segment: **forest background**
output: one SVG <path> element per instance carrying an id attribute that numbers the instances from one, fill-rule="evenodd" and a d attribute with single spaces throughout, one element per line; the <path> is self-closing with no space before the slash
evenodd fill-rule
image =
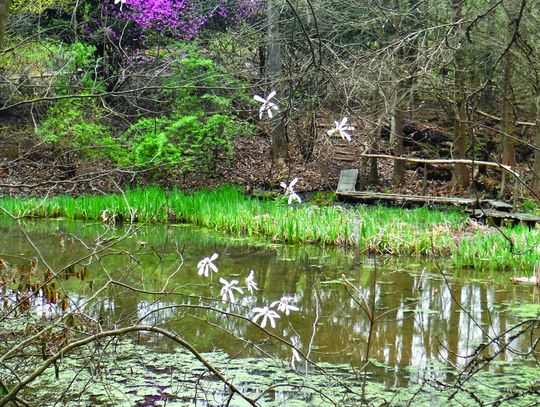
<path id="1" fill-rule="evenodd" d="M 34 2 L 0 1 L 0 98 L 1 142 L 0 185 L 4 194 L 50 193 L 112 190 L 113 182 L 128 185 L 151 183 L 188 189 L 228 182 L 252 187 L 276 188 L 281 180 L 299 176 L 299 191 L 335 189 L 340 168 L 361 168 L 361 188 L 441 195 L 478 193 L 485 196 L 514 197 L 526 203 L 537 201 L 540 191 L 540 88 L 538 38 L 539 1 L 522 0 L 488 1 L 382 1 L 352 2 L 323 0 L 301 1 L 213 0 L 209 1 L 151 0 L 91 1 L 45 0 Z M 273 118 L 261 115 L 253 94 L 266 96 L 273 90 L 280 109 Z M 352 142 L 330 137 L 326 131 L 345 116 L 354 127 Z M 473 160 L 445 167 L 394 158 Z M 493 162 L 493 166 L 477 165 L 474 161 Z"/>

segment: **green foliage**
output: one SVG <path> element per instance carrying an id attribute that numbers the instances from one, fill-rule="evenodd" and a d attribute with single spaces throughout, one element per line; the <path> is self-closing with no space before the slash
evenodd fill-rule
<path id="1" fill-rule="evenodd" d="M 311 204 L 319 206 L 325 206 L 329 205 L 334 202 L 337 201 L 337 197 L 335 193 L 331 192 L 316 192 L 310 202 Z"/>
<path id="2" fill-rule="evenodd" d="M 39 129 L 40 136 L 47 141 L 61 143 L 66 146 L 80 148 L 109 147 L 100 152 L 120 165 L 135 165 L 146 168 L 167 166 L 177 172 L 194 171 L 213 173 L 218 161 L 231 156 L 233 136 L 254 133 L 253 126 L 240 121 L 233 113 L 236 92 L 219 92 L 212 90 L 222 85 L 218 71 L 213 61 L 199 55 L 193 46 L 189 46 L 186 58 L 177 58 L 172 64 L 172 75 L 163 78 L 164 90 L 159 92 L 159 99 L 172 108 L 170 114 L 156 117 L 143 117 L 137 120 L 122 133 L 113 137 L 114 130 L 104 124 L 105 113 L 99 104 L 92 99 L 59 100 L 51 106 Z M 80 94 L 84 95 L 103 91 L 103 86 L 95 77 L 95 46 L 75 42 L 61 57 L 65 62 L 64 74 L 58 75 L 55 84 L 56 92 L 61 95 Z"/>
<path id="3" fill-rule="evenodd" d="M 87 155 L 93 155 L 102 156 L 114 153 L 118 154 L 118 148 L 117 144 L 110 134 L 109 128 L 102 123 L 102 117 L 100 111 L 93 102 L 79 99 L 66 99 L 58 101 L 48 109 L 47 115 L 38 130 L 38 135 L 44 140 L 50 142 L 55 142 L 68 147 L 72 147 L 84 149 Z"/>
<path id="4" fill-rule="evenodd" d="M 134 123 L 121 137 L 122 142 L 128 149 L 124 164 L 134 163 L 141 166 L 172 165 L 176 172 L 197 171 L 212 173 L 216 166 L 218 160 L 228 158 L 232 152 L 232 140 L 234 136 L 252 133 L 254 127 L 240 121 L 233 113 L 232 109 L 237 93 L 227 94 L 208 90 L 219 87 L 222 76 L 211 59 L 200 56 L 194 47 L 176 43 L 177 50 L 186 49 L 185 56 L 174 60 L 171 69 L 172 75 L 164 79 L 165 90 L 161 91 L 160 99 L 165 101 L 170 100 L 173 108 L 169 115 L 152 118 L 143 118 Z"/>
<path id="5" fill-rule="evenodd" d="M 292 243 L 310 243 L 357 247 L 362 251 L 379 254 L 423 256 L 451 256 L 454 265 L 460 268 L 489 269 L 532 270 L 533 265 L 540 260 L 537 251 L 528 249 L 536 246 L 540 236 L 540 230 L 521 227 L 502 229 L 515 243 L 515 254 L 511 249 L 505 237 L 497 230 L 470 231 L 470 226 L 465 215 L 457 212 L 440 212 L 422 208 L 411 210 L 381 207 L 358 207 L 347 211 L 331 206 L 318 207 L 303 205 L 293 208 L 271 200 L 263 201 L 248 198 L 237 188 L 227 187 L 216 190 L 202 191 L 188 195 L 178 191 L 165 192 L 156 188 L 128 191 L 125 195 L 73 197 L 59 197 L 45 201 L 36 199 L 26 200 L 7 198 L 0 199 L 0 207 L 17 216 L 60 217 L 79 219 L 100 220 L 102 210 L 108 210 L 124 219 L 131 219 L 134 212 L 136 220 L 144 222 L 163 222 L 172 221 L 189 223 L 237 235 L 268 238 L 275 242 Z"/>
<path id="6" fill-rule="evenodd" d="M 128 129 L 124 136 L 125 141 L 128 147 L 128 152 L 125 157 L 123 164 L 134 164 L 146 167 L 168 164 L 177 163 L 180 157 L 180 150 L 170 142 L 166 132 L 166 127 L 168 120 L 165 118 L 144 118 L 139 120 Z"/>
<path id="7" fill-rule="evenodd" d="M 61 95 L 78 94 L 88 94 L 99 90 L 103 90 L 103 86 L 94 78 L 95 74 L 95 59 L 94 54 L 96 50 L 96 46 L 85 44 L 80 42 L 76 42 L 71 45 L 69 51 L 65 57 L 67 61 L 63 69 L 64 74 L 58 75 L 56 82 L 56 92 Z"/>
<path id="8" fill-rule="evenodd" d="M 176 118 L 161 117 L 157 118 L 144 118 L 139 120 L 127 130 L 123 137 L 129 151 L 125 158 L 125 164 L 133 163 L 145 167 L 159 165 L 174 164 L 176 170 L 181 172 L 195 170 L 205 172 L 211 171 L 220 157 L 224 154 L 229 155 L 232 151 L 232 137 L 239 128 L 238 124 L 231 116 L 223 114 L 215 114 L 204 117 L 200 111 L 196 114 L 187 115 Z"/>

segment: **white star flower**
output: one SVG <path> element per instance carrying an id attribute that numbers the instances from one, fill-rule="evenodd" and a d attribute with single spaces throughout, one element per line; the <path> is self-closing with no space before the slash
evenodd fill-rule
<path id="1" fill-rule="evenodd" d="M 259 290 L 257 283 L 254 280 L 254 272 L 252 269 L 248 277 L 245 279 L 246 283 L 247 290 L 251 293 L 249 294 L 253 294 L 253 290 Z"/>
<path id="2" fill-rule="evenodd" d="M 268 96 L 267 98 L 264 98 L 258 95 L 254 95 L 254 99 L 262 104 L 260 108 L 259 109 L 259 116 L 261 120 L 265 111 L 266 112 L 270 118 L 274 118 L 273 117 L 272 109 L 277 110 L 279 110 L 278 106 L 274 103 L 270 101 L 276 94 L 276 91 L 272 91 Z"/>
<path id="3" fill-rule="evenodd" d="M 294 347 L 292 349 L 291 366 L 294 371 L 295 369 L 295 361 L 301 362 L 301 357 L 299 353 L 295 348 L 298 348 L 300 345 L 300 338 L 297 336 L 292 336 L 291 338 L 291 342 Z"/>
<path id="4" fill-rule="evenodd" d="M 295 306 L 290 304 L 293 300 L 294 302 L 294 297 L 289 297 L 283 296 L 279 301 L 275 301 L 270 304 L 270 307 L 274 308 L 277 304 L 277 310 L 281 312 L 283 312 L 287 315 L 289 315 L 291 310 L 292 311 L 297 311 L 300 309 L 299 308 Z"/>
<path id="5" fill-rule="evenodd" d="M 295 200 L 299 203 L 301 203 L 301 199 L 296 193 L 294 190 L 294 187 L 298 180 L 299 179 L 295 177 L 290 183 L 288 186 L 285 182 L 280 182 L 280 186 L 285 189 L 285 196 L 289 196 L 288 201 L 289 206 Z"/>
<path id="6" fill-rule="evenodd" d="M 218 269 L 214 263 L 213 265 L 213 261 L 218 258 L 218 254 L 214 253 L 210 258 L 206 257 L 199 262 L 197 266 L 198 270 L 198 275 L 203 275 L 207 278 L 211 273 L 212 272 L 216 272 L 219 270 Z"/>
<path id="7" fill-rule="evenodd" d="M 120 10 L 122 10 L 123 3 L 124 5 L 126 2 L 126 0 L 115 0 L 114 3 L 115 5 L 119 3 L 120 3 Z"/>
<path id="8" fill-rule="evenodd" d="M 346 131 L 351 131 L 355 129 L 353 126 L 347 126 L 346 124 L 348 119 L 347 117 L 343 117 L 341 121 L 335 121 L 335 127 L 327 131 L 327 134 L 330 136 L 336 133 L 337 133 L 342 137 L 340 138 L 344 139 L 348 141 L 351 141 L 351 135 Z"/>
<path id="9" fill-rule="evenodd" d="M 220 293 L 221 297 L 223 301 L 227 301 L 227 296 L 231 303 L 235 303 L 236 301 L 234 297 L 234 291 L 236 291 L 241 294 L 243 294 L 243 290 L 235 285 L 239 284 L 237 280 L 232 280 L 229 282 L 226 280 L 220 277 L 219 281 L 220 281 L 223 286 Z"/>
<path id="10" fill-rule="evenodd" d="M 252 312 L 256 314 L 252 320 L 255 324 L 262 316 L 263 318 L 260 325 L 264 329 L 268 320 L 269 320 L 272 328 L 275 328 L 275 319 L 281 318 L 277 313 L 266 306 L 262 308 L 256 307 L 252 309 Z"/>

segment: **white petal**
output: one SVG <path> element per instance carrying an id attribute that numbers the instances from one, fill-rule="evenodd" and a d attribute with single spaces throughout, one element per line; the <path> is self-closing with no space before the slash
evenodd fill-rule
<path id="1" fill-rule="evenodd" d="M 273 329 L 274 327 L 275 329 L 276 325 L 274 319 L 270 317 L 269 319 L 270 321 L 270 323 Z"/>
<path id="2" fill-rule="evenodd" d="M 266 100 L 270 100 L 271 99 L 276 95 L 276 91 L 274 90 L 272 91 L 271 91 Z"/>
<path id="3" fill-rule="evenodd" d="M 267 111 L 269 118 L 273 118 L 273 114 L 271 110 L 272 109 L 268 109 L 265 111 Z"/>
<path id="4" fill-rule="evenodd" d="M 264 328 L 266 326 L 267 318 L 268 320 L 268 315 L 266 314 L 265 313 L 263 319 L 261 323 L 261 327 Z M 271 322 L 272 324 L 272 320 L 270 320 Z"/>
<path id="5" fill-rule="evenodd" d="M 270 306 L 271 307 L 273 307 L 281 303 L 279 302 L 281 301 L 275 301 L 271 303 Z"/>
<path id="6" fill-rule="evenodd" d="M 257 323 L 258 319 L 262 316 L 264 315 L 262 313 L 258 313 L 260 314 L 255 315 L 252 320 L 252 322 Z"/>
<path id="7" fill-rule="evenodd" d="M 214 253 L 210 259 L 210 261 L 213 261 L 218 258 L 218 254 L 216 253 Z"/>
<path id="8" fill-rule="evenodd" d="M 267 101 L 265 99 L 258 95 L 254 95 L 254 99 L 259 102 L 262 103 L 266 103 Z"/>
<path id="9" fill-rule="evenodd" d="M 209 268 L 211 268 L 213 272 L 218 272 L 218 268 L 212 263 L 210 263 L 209 266 Z"/>
<path id="10" fill-rule="evenodd" d="M 339 127 L 343 127 L 347 122 L 348 118 L 347 117 L 343 117 L 343 119 L 342 119 Z"/>
<path id="11" fill-rule="evenodd" d="M 198 275 L 200 276 L 204 274 L 204 267 L 202 267 L 198 269 Z"/>
<path id="12" fill-rule="evenodd" d="M 226 286 L 230 285 L 229 284 L 229 282 L 226 282 L 228 281 L 223 278 L 221 276 L 219 279 L 220 283 L 221 283 Z"/>
<path id="13" fill-rule="evenodd" d="M 296 176 L 291 182 L 289 185 L 290 188 L 294 187 L 294 185 L 298 182 L 298 178 Z"/>

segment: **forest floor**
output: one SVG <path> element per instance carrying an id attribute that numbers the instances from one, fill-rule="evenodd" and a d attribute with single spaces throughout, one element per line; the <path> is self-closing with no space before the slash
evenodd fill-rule
<path id="1" fill-rule="evenodd" d="M 340 170 L 350 168 L 361 169 L 369 164 L 359 156 L 368 140 L 360 135 L 350 142 L 332 143 L 326 138 L 318 140 L 307 154 L 293 138 L 290 143 L 289 156 L 284 165 L 279 166 L 273 165 L 270 138 L 262 136 L 239 137 L 234 140 L 234 152 L 230 158 L 220 156 L 215 167 L 207 172 L 178 173 L 172 168 L 157 168 L 145 171 L 137 171 L 130 169 L 119 169 L 106 160 L 84 156 L 80 151 L 62 148 L 41 142 L 33 134 L 32 129 L 19 127 L 11 128 L 0 126 L 0 195 L 19 196 L 37 196 L 67 194 L 73 195 L 118 192 L 119 188 L 150 185 L 159 185 L 165 188 L 177 188 L 188 191 L 228 184 L 242 185 L 248 191 L 256 189 L 279 190 L 280 181 L 289 182 L 298 176 L 297 192 L 332 191 L 336 189 Z M 393 162 L 387 160 L 377 160 L 378 183 L 364 183 L 363 189 L 404 194 L 423 194 L 433 196 L 451 195 L 450 181 L 450 167 L 438 171 L 438 179 L 424 180 L 423 168 L 406 170 L 404 183 L 394 187 L 390 183 Z M 494 185 L 482 185 L 483 195 L 494 195 L 499 187 L 499 181 L 495 175 L 484 178 L 485 183 L 490 182 Z M 340 161 L 336 154 L 340 149 L 350 151 L 349 161 Z M 418 156 L 418 150 L 409 149 L 406 154 Z"/>

